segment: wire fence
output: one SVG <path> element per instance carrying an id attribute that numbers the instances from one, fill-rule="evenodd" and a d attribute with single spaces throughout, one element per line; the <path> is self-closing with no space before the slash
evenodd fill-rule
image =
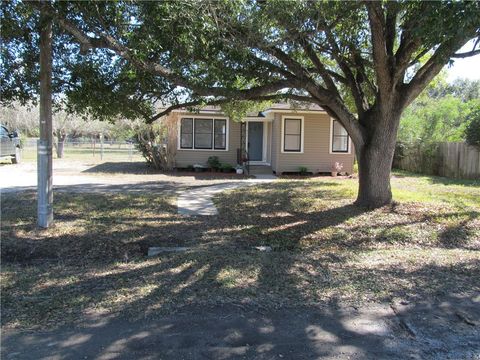
<path id="1" fill-rule="evenodd" d="M 98 139 L 77 139 L 73 140 L 67 139 L 63 145 L 63 158 L 67 159 L 78 160 L 114 161 L 138 161 L 142 159 L 142 156 L 133 143 L 125 141 L 114 141 L 108 140 L 102 141 Z M 22 143 L 22 157 L 24 161 L 36 159 L 37 145 L 37 139 L 33 138 L 27 138 Z M 58 159 L 58 144 L 53 149 L 53 157 Z"/>

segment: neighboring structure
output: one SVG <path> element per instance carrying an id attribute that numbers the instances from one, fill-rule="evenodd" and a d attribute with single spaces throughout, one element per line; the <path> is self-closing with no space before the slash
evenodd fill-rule
<path id="1" fill-rule="evenodd" d="M 248 160 L 249 165 L 263 166 L 278 174 L 289 172 L 298 172 L 302 166 L 312 173 L 329 173 L 336 162 L 343 164 L 343 172 L 350 174 L 353 170 L 354 154 L 353 143 L 344 128 L 321 108 L 317 106 L 311 106 L 307 108 L 294 108 L 288 104 L 276 104 L 257 114 L 250 114 L 240 122 L 229 119 L 216 107 L 206 107 L 196 114 L 177 110 L 174 115 L 177 119 L 178 132 L 175 162 L 178 169 L 196 164 L 205 164 L 210 156 L 217 156 L 221 162 L 230 164 L 234 166 Z"/>

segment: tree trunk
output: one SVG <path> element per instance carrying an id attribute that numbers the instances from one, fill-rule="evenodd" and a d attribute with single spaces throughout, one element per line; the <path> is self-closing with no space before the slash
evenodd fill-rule
<path id="1" fill-rule="evenodd" d="M 369 138 L 370 140 L 362 147 L 356 149 L 357 158 L 359 170 L 359 187 L 357 199 L 355 203 L 357 205 L 369 208 L 377 208 L 391 203 L 392 197 L 390 178 L 399 121 L 399 115 L 392 118 L 391 115 L 382 116 L 377 114 L 375 118 L 368 119 L 371 123 L 376 123 L 377 125 L 370 128 L 374 131 Z"/>
<path id="2" fill-rule="evenodd" d="M 392 195 L 390 183 L 390 177 L 393 155 L 379 148 L 367 147 L 358 152 L 357 159 L 359 167 L 359 186 L 357 200 L 354 204 L 370 208 L 377 208 L 391 203 L 392 199 Z"/>
<path id="3" fill-rule="evenodd" d="M 64 147 L 66 136 L 61 134 L 57 135 L 57 145 L 56 149 L 57 153 L 57 158 L 59 158 L 59 159 L 64 157 Z"/>

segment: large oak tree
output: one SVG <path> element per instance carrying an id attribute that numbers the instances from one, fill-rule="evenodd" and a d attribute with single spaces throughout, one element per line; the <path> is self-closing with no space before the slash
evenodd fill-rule
<path id="1" fill-rule="evenodd" d="M 153 113 L 152 102 L 167 99 L 171 105 L 167 111 L 180 107 L 237 100 L 261 101 L 269 99 L 284 98 L 321 105 L 331 116 L 339 120 L 347 130 L 354 143 L 359 166 L 359 188 L 357 204 L 370 207 L 382 206 L 391 202 L 390 173 L 400 117 L 403 111 L 453 58 L 472 56 L 480 53 L 480 4 L 476 2 L 412 2 L 402 1 L 380 2 L 269 1 L 224 1 L 110 2 L 49 2 L 28 3 L 27 8 L 42 9 L 54 19 L 62 43 L 79 44 L 70 48 L 72 53 L 65 59 L 69 87 L 64 92 L 70 96 L 72 103 L 99 113 L 115 112 L 116 106 L 105 106 L 105 99 L 118 102 L 119 112 L 135 111 L 151 122 L 163 115 Z M 473 44 L 468 51 L 458 52 L 471 39 Z"/>

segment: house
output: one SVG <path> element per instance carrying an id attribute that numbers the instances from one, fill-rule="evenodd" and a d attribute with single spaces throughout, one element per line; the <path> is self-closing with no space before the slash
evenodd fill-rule
<path id="1" fill-rule="evenodd" d="M 332 118 L 320 107 L 311 105 L 307 108 L 295 108 L 288 104 L 275 104 L 257 114 L 250 114 L 240 122 L 229 119 L 216 107 L 205 107 L 197 113 L 191 113 L 179 109 L 175 114 L 177 130 L 175 163 L 176 168 L 182 168 L 197 164 L 205 164 L 210 156 L 217 156 L 222 163 L 228 163 L 234 166 L 247 159 L 249 166 L 262 167 L 264 171 L 278 174 L 299 171 L 300 167 L 305 167 L 311 173 L 329 173 L 336 162 L 343 164 L 343 172 L 349 174 L 353 172 L 354 154 L 353 143 L 345 130 L 340 123 Z"/>

